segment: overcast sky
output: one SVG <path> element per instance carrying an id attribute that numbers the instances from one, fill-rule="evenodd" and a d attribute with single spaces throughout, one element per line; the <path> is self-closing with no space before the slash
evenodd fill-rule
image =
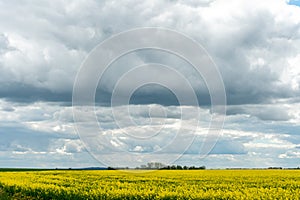
<path id="1" fill-rule="evenodd" d="M 109 103 L 114 84 L 119 80 L 123 73 L 138 65 L 151 62 L 160 63 L 173 67 L 189 79 L 199 99 L 200 107 L 200 127 L 196 127 L 198 138 L 176 163 L 184 165 L 205 165 L 209 168 L 238 167 L 267 167 L 271 166 L 300 167 L 300 2 L 296 0 L 252 0 L 206 0 L 102 1 L 85 0 L 63 1 L 8 1 L 0 0 L 0 167 L 74 167 L 105 166 L 89 154 L 74 128 L 72 109 L 72 92 L 74 80 L 82 63 L 92 49 L 101 42 L 113 35 L 131 29 L 145 27 L 162 27 L 180 32 L 192 38 L 203 46 L 217 65 L 223 79 L 227 98 L 227 114 L 223 132 L 214 148 L 207 157 L 201 159 L 198 154 L 198 148 L 203 141 L 201 137 L 208 128 L 210 116 L 210 98 L 204 81 L 195 75 L 190 66 L 178 57 L 167 53 L 153 50 L 145 50 L 128 54 L 112 64 L 104 77 L 97 91 L 97 106 L 95 111 L 104 131 L 110 138 L 110 145 L 126 149 L 131 152 L 150 153 L 169 141 L 180 123 L 191 124 L 186 130 L 186 138 L 191 137 L 189 130 L 194 128 L 194 105 L 185 105 L 190 114 L 181 120 L 179 102 L 170 90 L 156 85 L 149 85 L 135 92 L 130 105 L 131 120 L 135 122 L 136 126 L 128 126 L 127 105 L 118 106 L 118 117 L 124 126 L 118 127 L 115 123 Z M 141 144 L 129 137 L 120 137 L 121 131 L 128 131 L 136 136 L 141 136 L 157 131 L 157 127 L 163 122 L 164 126 L 156 140 L 144 140 Z M 181 155 L 181 151 L 172 147 L 165 155 Z M 158 76 L 171 81 L 175 77 L 162 73 L 156 72 Z M 129 87 L 131 82 L 127 82 L 123 87 Z M 101 156 L 107 151 L 97 151 Z M 174 80 L 174 87 L 180 87 Z M 135 77 L 144 77 L 142 73 Z"/>

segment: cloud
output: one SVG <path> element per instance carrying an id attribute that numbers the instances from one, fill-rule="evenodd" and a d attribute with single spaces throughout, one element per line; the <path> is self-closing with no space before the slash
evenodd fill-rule
<path id="1" fill-rule="evenodd" d="M 299 150 L 293 151 L 289 150 L 291 151 L 287 151 L 286 153 L 282 154 L 279 155 L 279 158 L 298 158 L 299 160 L 300 156 L 300 151 Z"/>
<path id="2" fill-rule="evenodd" d="M 88 52 L 97 44 L 113 34 L 129 29 L 144 26 L 159 26 L 171 28 L 185 33 L 204 45 L 219 67 L 227 89 L 228 104 L 237 104 L 269 102 L 279 98 L 292 98 L 299 95 L 299 72 L 294 70 L 299 56 L 299 8 L 288 5 L 285 1 L 269 2 L 225 1 L 221 0 L 215 1 L 188 2 L 178 1 L 156 1 L 152 3 L 146 2 L 141 3 L 133 9 L 127 9 L 137 4 L 133 1 L 128 1 L 117 4 L 109 1 L 97 2 L 92 0 L 87 2 L 75 1 L 69 4 L 61 2 L 51 3 L 43 2 L 36 4 L 25 3 L 21 6 L 12 2 L 2 3 L 3 11 L 1 17 L 1 31 L 0 43 L 1 83 L 6 86 L 0 88 L 0 97 L 23 101 L 27 100 L 70 101 L 73 83 L 77 70 Z M 138 63 L 145 63 L 154 60 L 172 65 L 181 59 L 170 56 L 165 56 L 160 52 L 156 55 L 145 52 L 136 54 L 127 59 L 125 70 Z M 183 65 L 177 69 L 191 80 L 197 91 L 200 103 L 209 104 L 209 96 L 203 82 L 196 83 L 199 78 L 194 76 L 193 72 L 187 65 Z M 112 83 L 121 71 L 118 64 L 105 81 L 105 87 L 109 94 L 112 90 Z M 141 94 L 135 97 L 134 103 L 144 102 L 149 96 Z M 173 100 L 166 96 L 166 101 L 150 103 L 174 104 Z M 9 17 L 14 10 L 18 11 L 19 15 L 13 18 Z M 154 92 L 154 99 L 161 96 L 161 92 Z M 166 80 L 173 77 L 165 76 Z M 107 101 L 106 97 L 101 101 Z"/>
<path id="3" fill-rule="evenodd" d="M 207 162 L 207 166 L 244 166 L 250 164 L 254 166 L 278 165 L 287 166 L 295 166 L 298 161 L 300 111 L 300 72 L 298 66 L 300 62 L 300 7 L 293 5 L 295 1 L 278 0 L 254 1 L 219 0 L 211 1 L 146 1 L 137 3 L 135 0 L 122 2 L 106 1 L 97 2 L 92 0 L 84 1 L 77 0 L 70 2 L 21 2 L 11 1 L 1 2 L 0 25 L 0 122 L 0 160 L 8 166 L 41 166 L 45 165 L 58 166 L 77 166 L 81 163 L 97 164 L 84 149 L 75 132 L 71 104 L 73 83 L 80 65 L 91 50 L 98 44 L 113 35 L 129 29 L 141 27 L 167 27 L 186 34 L 204 46 L 217 65 L 225 83 L 228 105 L 228 114 L 223 134 L 213 150 L 205 160 L 200 160 L 196 155 L 200 148 L 211 117 L 209 108 L 210 98 L 204 80 L 198 76 L 188 63 L 172 54 L 153 50 L 145 50 L 131 53 L 121 58 L 112 64 L 100 81 L 96 96 L 96 114 L 109 142 L 108 145 L 122 148 L 132 152 L 145 153 L 158 150 L 169 141 L 177 130 L 181 121 L 184 125 L 186 138 L 182 138 L 182 143 L 191 138 L 195 125 L 195 107 L 186 104 L 188 113 L 181 119 L 178 101 L 172 91 L 154 84 L 150 84 L 137 89 L 130 100 L 129 116 L 125 106 L 115 107 L 120 128 L 113 117 L 110 105 L 111 94 L 116 83 L 124 73 L 138 65 L 153 62 L 171 66 L 190 81 L 200 102 L 200 128 L 196 129 L 198 139 L 178 162 L 197 163 Z M 148 70 L 146 75 L 163 79 L 176 87 L 181 94 L 186 94 L 186 88 L 175 77 L 157 70 Z M 137 138 L 117 137 L 125 132 L 140 137 L 145 137 L 158 132 L 157 140 L 138 142 Z M 145 73 L 134 72 L 132 77 L 120 86 L 125 92 L 135 81 L 145 77 Z M 169 147 L 168 154 L 180 154 L 179 149 Z M 81 122 L 86 124 L 88 115 L 83 115 Z M 95 130 L 93 126 L 86 126 L 91 130 Z"/>
<path id="4" fill-rule="evenodd" d="M 125 155 L 116 153 L 121 150 L 132 154 L 147 155 L 158 151 L 165 161 L 182 156 L 176 163 L 184 162 L 193 164 L 207 162 L 206 166 L 220 166 L 215 163 L 218 159 L 225 159 L 223 167 L 234 166 L 245 166 L 240 159 L 256 160 L 253 166 L 272 166 L 278 163 L 282 163 L 286 159 L 290 160 L 284 166 L 294 166 L 292 156 L 284 156 L 286 152 L 293 151 L 300 145 L 300 139 L 297 134 L 297 127 L 292 128 L 290 132 L 286 123 L 291 123 L 274 121 L 277 127 L 258 118 L 245 115 L 230 115 L 227 120 L 227 124 L 212 150 L 205 159 L 200 159 L 201 149 L 205 141 L 211 115 L 208 108 L 200 108 L 199 126 L 197 128 L 197 119 L 193 118 L 197 109 L 191 106 L 186 106 L 185 117 L 181 119 L 181 106 L 164 106 L 156 104 L 121 106 L 113 108 L 104 106 L 95 107 L 95 112 L 102 130 L 100 131 L 99 127 L 92 124 L 84 116 L 77 126 L 89 127 L 89 135 L 94 136 L 92 140 L 87 140 L 84 133 L 78 136 L 75 131 L 71 107 L 51 102 L 38 102 L 27 104 L 13 103 L 2 101 L 0 106 L 11 105 L 15 110 L 10 112 L 2 110 L 0 122 L 0 132 L 2 139 L 0 143 L 0 152 L 7 152 L 1 158 L 18 160 L 21 155 L 35 159 L 47 156 L 59 165 L 65 160 L 65 163 L 71 163 L 75 160 L 81 163 L 81 155 L 88 155 L 85 148 L 91 150 L 102 163 L 97 165 L 107 164 L 106 160 L 107 156 L 111 158 L 120 165 L 137 166 L 142 163 L 133 161 L 129 162 L 123 159 Z M 86 165 L 95 165 L 96 161 L 89 154 L 90 160 Z M 99 146 L 104 145 L 104 149 L 90 149 L 95 145 Z M 112 108 L 118 115 L 117 119 L 112 115 Z M 35 166 L 41 166 L 45 163 L 41 162 Z M 262 157 L 268 159 L 268 165 Z M 254 129 L 252 124 L 257 124 Z M 181 132 L 176 136 L 181 127 Z M 95 134 L 102 137 L 97 138 Z"/>
<path id="5" fill-rule="evenodd" d="M 227 109 L 227 114 L 229 115 L 244 114 L 256 117 L 262 120 L 269 121 L 288 121 L 292 119 L 293 119 L 292 113 L 292 109 L 294 109 L 289 106 L 291 105 L 277 104 L 262 104 L 258 105 L 248 105 L 228 106 Z"/>

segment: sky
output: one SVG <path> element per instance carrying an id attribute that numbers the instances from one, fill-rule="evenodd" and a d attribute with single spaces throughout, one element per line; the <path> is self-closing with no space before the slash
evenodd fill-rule
<path id="1" fill-rule="evenodd" d="M 108 164 L 116 164 L 124 166 L 136 166 L 120 154 L 110 158 L 109 148 L 87 151 L 89 144 L 80 139 L 73 116 L 72 99 L 73 86 L 80 67 L 91 51 L 100 43 L 114 35 L 128 30 L 146 27 L 160 27 L 180 32 L 202 45 L 217 66 L 224 83 L 227 98 L 226 117 L 223 130 L 211 152 L 204 157 L 199 156 L 199 149 L 203 143 L 212 115 L 210 97 L 205 81 L 195 73 L 189 64 L 175 55 L 160 51 L 148 49 L 133 52 L 116 60 L 105 73 L 97 88 L 95 113 L 101 126 L 101 134 L 105 135 L 108 147 L 119 148 L 127 152 L 140 155 L 152 153 L 171 142 L 171 147 L 159 158 L 166 159 L 176 157 L 174 164 L 204 166 L 211 168 L 242 167 L 268 167 L 272 166 L 291 167 L 300 167 L 300 3 L 296 0 L 255 0 L 251 1 L 243 0 L 169 0 L 139 1 L 135 0 L 115 1 L 76 0 L 72 1 L 8 1 L 0 0 L 0 167 L 39 167 L 43 168 L 104 166 Z M 177 96 L 169 89 L 153 83 L 137 89 L 130 98 L 130 105 L 111 105 L 110 100 L 116 82 L 121 79 L 122 75 L 136 66 L 148 63 L 159 63 L 173 67 L 189 80 L 199 100 L 199 106 L 191 105 L 179 106 Z M 126 89 L 135 81 L 153 75 L 173 83 L 173 87 L 184 94 L 185 88 L 177 82 L 172 74 L 150 70 L 148 74 L 136 72 L 134 78 L 123 82 L 122 87 Z M 182 123 L 189 125 L 184 127 L 183 137 L 188 140 L 196 136 L 191 145 L 184 151 L 180 147 L 184 139 L 174 140 L 174 135 Z M 159 132 L 149 139 L 139 140 L 135 138 Z M 181 115 L 182 107 L 188 112 L 183 119 Z M 128 124 L 128 118 L 136 125 Z M 116 117 L 122 125 L 116 124 Z M 89 127 L 88 122 L 82 126 Z M 199 127 L 194 124 L 199 121 Z"/>

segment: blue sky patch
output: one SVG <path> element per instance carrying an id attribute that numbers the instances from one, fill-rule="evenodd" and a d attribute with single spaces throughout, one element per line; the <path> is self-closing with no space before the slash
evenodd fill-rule
<path id="1" fill-rule="evenodd" d="M 293 5 L 300 6 L 300 0 L 291 0 L 287 3 L 290 5 Z"/>

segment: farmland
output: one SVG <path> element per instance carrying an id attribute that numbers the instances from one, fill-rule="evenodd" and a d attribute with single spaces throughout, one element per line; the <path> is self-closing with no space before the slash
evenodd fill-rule
<path id="1" fill-rule="evenodd" d="M 64 171 L 58 170 L 52 170 L 48 171 L 36 171 L 0 172 L 0 199 L 105 199 L 300 199 L 300 170 L 193 170 L 162 170 L 150 172 L 140 171 L 133 171 L 129 172 L 110 170 L 97 170 L 91 171 L 69 170 Z"/>

